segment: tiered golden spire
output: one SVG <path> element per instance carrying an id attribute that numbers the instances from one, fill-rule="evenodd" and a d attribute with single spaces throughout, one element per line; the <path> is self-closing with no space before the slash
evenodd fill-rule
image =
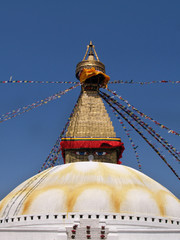
<path id="1" fill-rule="evenodd" d="M 82 85 L 81 95 L 75 108 L 73 116 L 72 116 L 66 133 L 66 137 L 62 139 L 61 144 L 64 159 L 66 163 L 70 162 L 81 161 L 89 161 L 87 160 L 95 161 L 112 162 L 116 164 L 124 148 L 123 144 L 119 138 L 116 138 L 116 134 L 113 126 L 100 95 L 98 93 L 100 87 L 105 87 L 110 78 L 105 74 L 105 67 L 103 63 L 101 63 L 96 52 L 94 46 L 91 41 L 88 46 L 84 57 L 82 61 L 77 64 L 76 71 L 76 76 L 80 81 Z"/>
<path id="2" fill-rule="evenodd" d="M 116 137 L 112 123 L 102 100 L 97 91 L 94 91 L 84 90 L 79 100 L 76 108 L 70 122 L 66 135 L 66 137 L 70 137 L 77 138 L 81 137 L 96 138 L 107 138 Z"/>

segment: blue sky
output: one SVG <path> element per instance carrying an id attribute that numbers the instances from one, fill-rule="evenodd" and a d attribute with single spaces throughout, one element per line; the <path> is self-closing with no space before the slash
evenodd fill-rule
<path id="1" fill-rule="evenodd" d="M 114 80 L 154 81 L 163 80 L 180 80 L 180 17 L 179 13 L 180 1 L 154 0 L 149 1 L 139 0 L 134 1 L 130 0 L 124 1 L 119 0 L 73 1 L 46 0 L 16 1 L 9 0 L 0 2 L 0 81 L 7 80 L 12 76 L 13 80 L 64 81 L 75 81 L 75 68 L 77 63 L 82 60 L 88 43 L 91 39 L 95 45 L 99 58 L 106 66 L 106 73 Z M 37 173 L 49 153 L 68 118 L 79 94 L 80 88 L 68 93 L 61 98 L 18 117 L 0 124 L 0 199 L 7 195 L 11 190 L 23 181 Z M 123 85 L 108 85 L 141 111 L 174 130 L 180 133 L 180 101 L 180 84 Z M 69 87 L 69 85 L 51 84 L 0 84 L 0 115 L 42 99 Z M 179 181 L 162 161 L 138 135 L 132 132 L 132 137 L 137 145 L 143 172 L 159 182 L 180 198 L 180 188 Z M 122 163 L 138 170 L 135 156 L 126 136 L 109 109 L 108 111 L 113 121 L 117 134 L 124 142 L 126 149 L 123 156 Z M 155 127 L 163 137 L 180 150 L 179 136 L 168 134 L 165 130 L 159 130 Z M 166 156 L 168 160 L 180 175 L 179 165 L 167 152 Z"/>

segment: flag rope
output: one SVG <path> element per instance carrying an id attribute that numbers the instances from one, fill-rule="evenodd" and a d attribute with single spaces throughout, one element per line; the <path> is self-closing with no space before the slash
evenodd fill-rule
<path id="1" fill-rule="evenodd" d="M 80 85 L 79 82 L 78 84 L 67 89 L 63 91 L 59 91 L 59 92 L 49 97 L 44 98 L 46 99 L 40 100 L 38 101 L 23 107 L 17 109 L 9 112 L 0 116 L 0 123 L 1 123 L 8 120 L 18 116 L 35 108 L 44 105 L 42 104 L 46 104 L 51 101 L 61 97 L 63 95 L 73 89 L 74 89 Z"/>
<path id="2" fill-rule="evenodd" d="M 44 84 L 77 84 L 80 82 L 74 81 L 40 81 L 24 80 L 7 80 L 3 81 L 0 81 L 0 84 L 13 84 L 17 83 L 22 84 L 20 83 L 33 84 L 39 84 L 37 83 Z"/>
<path id="3" fill-rule="evenodd" d="M 127 107 L 130 107 L 135 111 L 142 117 L 144 117 L 144 118 L 149 120 L 153 122 L 160 127 L 169 131 L 167 132 L 170 133 L 180 136 L 180 134 L 160 123 L 155 120 L 147 115 L 143 113 L 136 108 L 132 105 L 125 99 L 121 96 L 120 96 L 115 92 L 117 91 L 113 91 L 108 88 L 106 88 L 106 90 L 113 94 L 113 95 L 121 100 L 127 104 Z"/>
<path id="4" fill-rule="evenodd" d="M 179 79 L 178 81 L 167 80 L 151 81 L 144 81 L 146 82 L 140 81 L 137 82 L 133 80 L 127 81 L 128 80 L 123 81 L 125 80 L 115 80 L 113 81 L 108 82 L 111 84 L 138 84 L 143 85 L 148 84 L 152 84 L 156 83 L 154 84 L 163 83 L 169 83 L 174 84 L 178 84 L 180 83 Z"/>
<path id="5" fill-rule="evenodd" d="M 80 97 L 82 93 L 81 92 L 72 111 L 62 131 L 58 137 L 55 144 L 49 154 L 44 163 L 39 171 L 40 172 L 50 167 L 52 167 L 59 162 L 60 164 L 60 160 L 59 156 L 61 151 L 60 143 L 62 136 L 63 138 L 69 125 L 71 119 L 73 115 L 78 102 Z"/>
<path id="6" fill-rule="evenodd" d="M 123 114 L 114 106 L 113 107 L 113 103 L 110 102 L 107 96 L 106 98 L 103 94 L 99 93 L 99 95 L 103 98 L 105 102 L 115 110 L 126 122 L 128 122 L 131 127 L 146 141 L 151 147 L 160 157 L 164 162 L 171 170 L 178 179 L 180 180 L 180 178 L 176 172 L 173 168 L 167 161 L 165 158 L 157 149 L 142 133 L 142 132 L 139 131 L 130 121 L 127 117 Z"/>
<path id="7" fill-rule="evenodd" d="M 137 151 L 138 146 L 134 144 L 136 143 L 133 142 L 132 136 L 131 138 L 129 131 L 126 127 L 123 121 L 122 120 L 113 108 L 110 106 L 112 110 L 118 121 L 119 121 L 122 126 L 122 127 L 124 130 L 127 136 L 134 151 L 135 155 L 138 165 L 139 170 L 142 171 L 142 166 L 139 159 L 139 155 Z"/>
<path id="8" fill-rule="evenodd" d="M 118 102 L 109 95 L 105 93 L 101 92 L 103 94 L 109 98 L 109 101 L 113 102 L 117 107 L 121 109 L 135 121 L 143 128 L 152 136 L 170 153 L 176 158 L 176 160 L 180 162 L 179 156 L 179 152 L 176 151 L 175 148 L 166 141 L 157 133 L 156 133 L 154 129 L 144 122 L 132 112 L 124 106 Z M 170 147 L 171 145 L 172 147 L 172 148 Z"/>

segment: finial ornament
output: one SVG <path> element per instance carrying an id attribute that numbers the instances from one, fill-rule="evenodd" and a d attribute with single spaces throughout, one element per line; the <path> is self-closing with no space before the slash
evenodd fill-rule
<path id="1" fill-rule="evenodd" d="M 101 62 L 100 61 L 96 52 L 95 47 L 92 42 L 91 40 L 88 46 L 87 44 L 87 49 L 85 54 L 83 60 L 77 64 L 76 69 L 76 76 L 78 80 L 82 70 L 85 69 L 89 69 L 94 68 L 94 69 L 102 72 L 105 73 L 105 65 Z"/>
<path id="2" fill-rule="evenodd" d="M 88 46 L 87 44 L 87 49 L 85 55 L 83 59 L 83 61 L 86 60 L 87 54 L 90 56 L 94 56 L 95 53 L 96 59 L 99 63 L 100 61 L 97 54 L 95 49 L 95 45 L 92 44 L 92 42 L 91 40 Z M 89 50 L 89 55 L 88 53 Z M 93 60 L 95 60 L 94 58 Z"/>

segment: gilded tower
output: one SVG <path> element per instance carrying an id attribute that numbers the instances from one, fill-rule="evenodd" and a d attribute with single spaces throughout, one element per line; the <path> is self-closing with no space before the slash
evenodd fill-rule
<path id="1" fill-rule="evenodd" d="M 105 68 L 104 64 L 100 61 L 96 52 L 94 46 L 91 41 L 88 46 L 84 57 L 82 61 L 77 64 L 76 71 L 76 75 L 77 79 L 81 82 L 81 93 L 77 105 L 74 110 L 74 113 L 70 121 L 69 127 L 68 127 L 65 138 L 63 138 L 61 143 L 62 151 L 65 163 L 75 162 L 80 161 L 92 161 L 118 163 L 124 149 L 123 143 L 122 143 L 120 138 L 117 138 L 112 123 L 101 98 L 98 93 L 100 88 L 105 88 L 108 83 L 110 78 L 105 73 Z"/>

